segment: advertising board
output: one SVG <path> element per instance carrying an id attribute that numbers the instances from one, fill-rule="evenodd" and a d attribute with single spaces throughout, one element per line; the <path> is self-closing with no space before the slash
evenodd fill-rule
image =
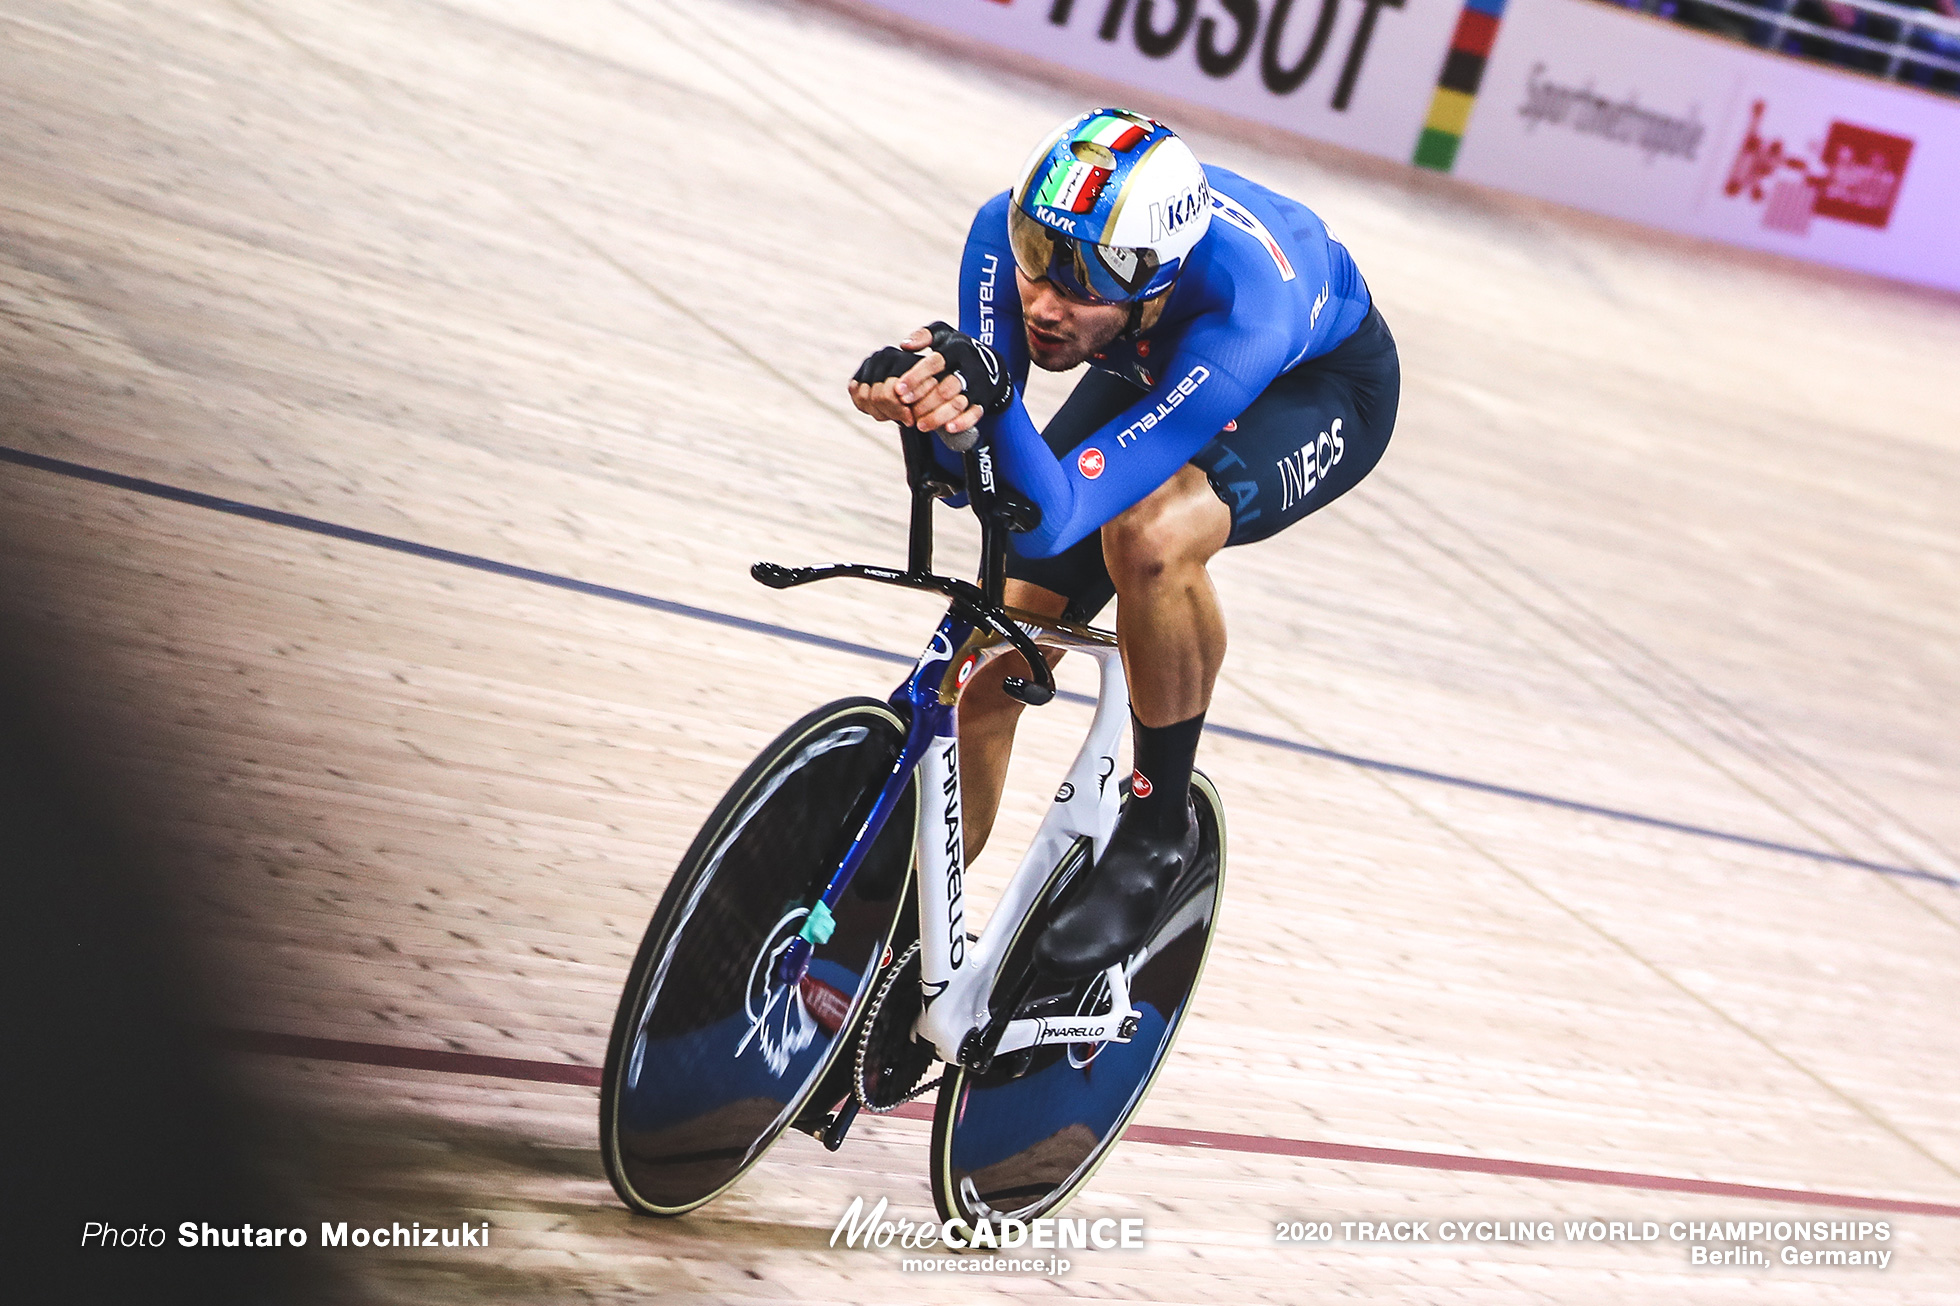
<path id="1" fill-rule="evenodd" d="M 1765 52 L 1591 0 L 826 0 L 873 15 L 882 12 L 1123 84 L 1140 87 L 1345 147 L 1654 227 L 1960 291 L 1960 101 Z"/>
<path id="2" fill-rule="evenodd" d="M 1773 55 L 1582 0 L 1511 0 L 1453 168 L 1469 180 L 1663 228 L 1907 280 L 1960 290 L 1960 105 L 1934 95 Z"/>
<path id="3" fill-rule="evenodd" d="M 1460 0 L 860 0 L 860 7 L 890 12 L 1064 66 L 1158 92 L 1332 143 L 1401 161 L 1409 160 L 1461 5 Z"/>

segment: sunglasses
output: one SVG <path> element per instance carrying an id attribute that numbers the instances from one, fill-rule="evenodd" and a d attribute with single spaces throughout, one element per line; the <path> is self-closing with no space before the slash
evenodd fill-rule
<path id="1" fill-rule="evenodd" d="M 1070 296 L 1094 303 L 1117 304 L 1133 301 L 1148 286 L 1160 266 L 1153 250 L 1100 245 L 1074 239 L 1056 232 L 1023 212 L 1018 205 L 1009 205 L 1009 236 L 1017 268 L 1031 280 L 1051 280 Z"/>

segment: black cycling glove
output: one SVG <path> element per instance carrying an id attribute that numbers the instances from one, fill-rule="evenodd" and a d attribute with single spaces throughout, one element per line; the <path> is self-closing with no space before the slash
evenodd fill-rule
<path id="1" fill-rule="evenodd" d="M 1012 384 L 1003 361 L 995 350 L 941 321 L 930 324 L 931 348 L 940 353 L 945 364 L 936 379 L 957 375 L 970 401 L 982 405 L 988 416 L 996 415 L 1007 407 L 1012 395 Z M 854 382 L 870 385 L 902 375 L 918 362 L 919 354 L 890 345 L 868 356 L 854 373 Z"/>
<path id="2" fill-rule="evenodd" d="M 895 346 L 888 346 L 877 351 L 864 360 L 854 375 L 853 380 L 858 383 L 871 385 L 903 375 L 918 361 L 918 355 Z"/>
<path id="3" fill-rule="evenodd" d="M 941 321 L 930 324 L 931 348 L 939 352 L 945 364 L 937 379 L 956 375 L 969 401 L 981 405 L 988 416 L 996 415 L 1007 407 L 1012 397 L 1012 385 L 1002 358 L 991 348 Z M 890 345 L 867 357 L 854 374 L 855 382 L 870 385 L 902 375 L 918 362 L 919 354 Z M 940 439 L 956 452 L 964 452 L 978 443 L 978 426 L 956 435 L 938 432 Z"/>
<path id="4" fill-rule="evenodd" d="M 1008 407 L 1013 393 L 1012 383 L 1003 360 L 993 348 L 955 329 L 943 321 L 930 323 L 931 347 L 940 353 L 945 362 L 940 378 L 950 374 L 958 376 L 970 401 L 981 405 L 988 416 L 996 416 Z"/>

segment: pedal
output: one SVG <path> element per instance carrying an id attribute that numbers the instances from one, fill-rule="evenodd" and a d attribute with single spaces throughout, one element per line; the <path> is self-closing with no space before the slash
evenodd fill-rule
<path id="1" fill-rule="evenodd" d="M 961 1064 L 977 1075 L 985 1075 L 991 1070 L 999 1044 L 1009 1024 L 1024 1005 L 1038 978 L 1032 967 L 1028 967 L 1016 983 L 1007 1001 L 991 1014 L 986 1024 L 970 1032 L 963 1041 L 959 1052 Z"/>
<path id="2" fill-rule="evenodd" d="M 847 1097 L 842 1105 L 831 1117 L 818 1136 L 825 1148 L 832 1152 L 839 1150 L 843 1144 L 850 1128 L 859 1113 L 861 1104 L 855 1094 Z"/>

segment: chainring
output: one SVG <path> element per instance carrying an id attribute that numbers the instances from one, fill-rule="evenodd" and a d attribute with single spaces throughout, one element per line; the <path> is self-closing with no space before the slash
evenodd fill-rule
<path id="1" fill-rule="evenodd" d="M 937 1086 L 941 1079 L 920 1082 L 938 1056 L 931 1044 L 914 1039 L 912 1030 L 922 1010 L 920 943 L 915 941 L 889 970 L 875 994 L 858 1043 L 853 1089 L 862 1107 L 874 1113 L 888 1112 Z"/>

